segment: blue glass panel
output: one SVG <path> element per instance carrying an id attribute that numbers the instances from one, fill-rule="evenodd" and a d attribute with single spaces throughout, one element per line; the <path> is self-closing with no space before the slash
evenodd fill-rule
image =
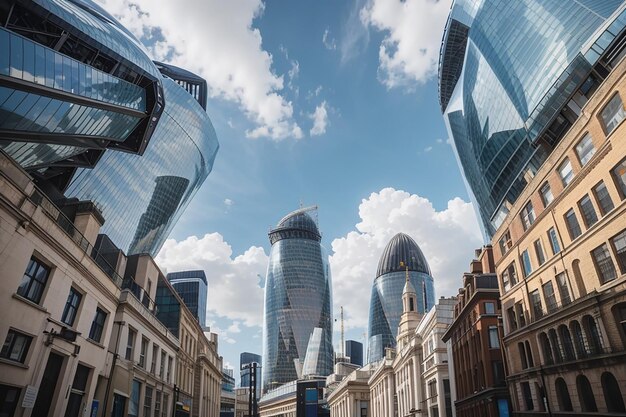
<path id="1" fill-rule="evenodd" d="M 18 37 L 11 37 L 10 48 L 11 53 L 10 56 L 10 76 L 18 78 L 22 78 L 23 73 L 22 69 L 23 63 L 23 48 L 22 39 Z"/>
<path id="2" fill-rule="evenodd" d="M 35 67 L 35 55 L 34 44 L 30 42 L 23 42 L 23 51 L 24 55 L 23 60 L 23 80 L 32 82 L 34 81 Z"/>
<path id="3" fill-rule="evenodd" d="M 0 74 L 5 75 L 9 75 L 10 71 L 10 41 L 9 37 L 8 32 L 4 31 L 0 31 Z"/>

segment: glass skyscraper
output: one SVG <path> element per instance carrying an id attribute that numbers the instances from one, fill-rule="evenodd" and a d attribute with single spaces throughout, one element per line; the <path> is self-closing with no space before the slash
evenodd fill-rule
<path id="1" fill-rule="evenodd" d="M 184 271 L 169 273 L 167 275 L 167 279 L 192 313 L 198 320 L 202 328 L 206 328 L 206 308 L 208 288 L 208 284 L 204 270 L 192 270 L 190 271 Z"/>
<path id="2" fill-rule="evenodd" d="M 582 107 L 611 68 L 610 45 L 625 24 L 619 14 L 623 9 L 623 0 L 590 0 L 572 1 L 550 0 L 455 0 L 445 29 L 439 64 L 439 93 L 442 112 L 472 199 L 477 207 L 485 237 L 489 239 L 527 183 L 580 113 Z"/>
<path id="3" fill-rule="evenodd" d="M 262 366 L 262 359 L 261 355 L 256 354 L 248 352 L 244 352 L 240 354 L 240 385 L 243 389 L 250 386 L 250 368 L 242 369 L 243 366 L 254 362 L 258 363 L 257 372 L 256 389 L 258 398 L 261 394 Z"/>
<path id="4" fill-rule="evenodd" d="M 406 281 L 407 267 L 410 280 L 417 293 L 417 311 L 423 315 L 435 305 L 434 281 L 427 262 L 421 250 L 415 241 L 409 236 L 403 233 L 398 233 L 391 240 L 385 248 L 379 261 L 376 277 L 373 282 L 369 312 L 368 345 L 367 362 L 371 363 L 380 360 L 384 355 L 384 349 L 388 347 L 395 347 L 398 328 L 403 309 L 402 302 L 402 292 Z"/>
<path id="5" fill-rule="evenodd" d="M 310 216 L 317 208 L 305 208 L 293 212 L 283 218 L 275 228 L 270 231 L 269 238 L 272 245 L 266 279 L 265 290 L 263 337 L 263 393 L 302 376 L 302 370 L 310 339 L 316 343 L 311 347 L 309 364 L 323 377 L 333 372 L 331 277 L 326 254 L 320 243 L 321 237 L 316 221 Z"/>

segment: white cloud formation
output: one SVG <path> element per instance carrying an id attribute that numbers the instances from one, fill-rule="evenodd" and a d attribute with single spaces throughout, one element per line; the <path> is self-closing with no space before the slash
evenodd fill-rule
<path id="1" fill-rule="evenodd" d="M 386 188 L 363 199 L 359 207 L 360 222 L 356 226 L 356 231 L 349 232 L 346 236 L 334 239 L 331 243 L 333 254 L 330 258 L 333 281 L 334 310 L 337 314 L 340 306 L 344 305 L 345 327 L 367 327 L 371 287 L 377 268 L 378 261 L 385 246 L 396 233 L 403 232 L 411 236 L 418 243 L 430 266 L 434 279 L 437 299 L 443 295 L 448 296 L 455 295 L 461 282 L 462 273 L 467 270 L 475 249 L 481 247 L 482 239 L 472 205 L 459 198 L 451 199 L 444 210 L 437 211 L 429 200 L 420 196 L 391 188 Z"/>
<path id="2" fill-rule="evenodd" d="M 424 150 L 424 152 L 428 153 L 429 152 L 433 150 L 433 146 L 427 146 Z"/>
<path id="3" fill-rule="evenodd" d="M 293 117 L 293 105 L 280 93 L 283 88 L 283 77 L 272 70 L 272 55 L 263 49 L 261 32 L 252 26 L 254 18 L 262 14 L 264 7 L 261 0 L 190 0 L 183 5 L 176 1 L 128 0 L 99 0 L 107 10 L 120 19 L 121 23 L 132 31 L 137 37 L 148 40 L 149 51 L 154 59 L 167 61 L 201 75 L 207 81 L 211 97 L 217 97 L 237 103 L 255 127 L 245 133 L 251 138 L 267 137 L 278 140 L 290 137 L 302 138 L 302 131 Z"/>
<path id="4" fill-rule="evenodd" d="M 231 199 L 228 198 L 224 199 L 224 204 L 228 207 L 230 207 L 234 205 L 234 201 Z"/>
<path id="5" fill-rule="evenodd" d="M 166 272 L 172 272 L 190 269 L 201 269 L 205 271 L 209 285 L 208 293 L 207 316 L 214 314 L 236 321 L 227 329 L 229 333 L 234 333 L 241 323 L 247 326 L 261 326 L 263 313 L 263 290 L 259 285 L 258 275 L 265 275 L 269 258 L 265 253 L 263 248 L 253 246 L 240 255 L 233 257 L 232 249 L 219 233 L 211 233 L 199 238 L 194 235 L 179 242 L 168 238 L 156 259 L 157 264 Z"/>
<path id="6" fill-rule="evenodd" d="M 340 60 L 340 64 L 345 64 L 366 50 L 369 45 L 370 36 L 367 24 L 361 17 L 362 12 L 368 0 L 356 0 L 350 10 L 346 20 L 342 26 L 339 44 Z"/>
<path id="7" fill-rule="evenodd" d="M 323 44 L 327 50 L 334 50 L 337 48 L 337 44 L 335 38 L 331 36 L 329 28 L 326 28 L 323 34 L 322 39 Z"/>
<path id="8" fill-rule="evenodd" d="M 450 10 L 451 0 L 372 0 L 361 11 L 361 18 L 364 23 L 384 32 L 385 36 L 379 48 L 379 78 L 389 88 L 404 86 L 410 87 L 417 83 L 423 83 L 430 77 L 436 74 L 440 45 L 445 24 Z"/>
<path id="9" fill-rule="evenodd" d="M 313 113 L 308 116 L 313 120 L 313 126 L 310 131 L 310 135 L 313 136 L 321 135 L 325 133 L 328 125 L 328 106 L 326 101 L 324 101 L 319 105 L 318 105 Z"/>

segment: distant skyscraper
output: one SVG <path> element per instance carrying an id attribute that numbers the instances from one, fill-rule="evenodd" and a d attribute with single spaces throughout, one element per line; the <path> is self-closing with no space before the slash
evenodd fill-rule
<path id="1" fill-rule="evenodd" d="M 385 347 L 395 347 L 399 323 L 402 312 L 402 292 L 406 282 L 406 270 L 407 266 L 410 281 L 417 293 L 417 312 L 423 314 L 435 305 L 434 283 L 428 264 L 423 254 L 415 241 L 405 233 L 399 233 L 393 237 L 384 250 L 380 259 L 376 276 L 373 283 L 370 304 L 368 338 L 368 364 L 383 358 Z"/>
<path id="2" fill-rule="evenodd" d="M 359 342 L 352 340 L 345 340 L 345 355 L 350 358 L 350 363 L 356 365 L 363 366 L 363 344 Z"/>
<path id="3" fill-rule="evenodd" d="M 331 282 L 330 271 L 325 252 L 320 244 L 321 238 L 316 221 L 309 215 L 317 208 L 305 208 L 293 212 L 283 218 L 269 234 L 271 248 L 265 288 L 263 362 L 263 392 L 301 377 L 309 340 L 315 340 L 317 346 L 316 371 L 325 376 L 333 371 Z M 320 329 L 312 339 L 315 327 Z"/>
<path id="4" fill-rule="evenodd" d="M 206 276 L 203 270 L 191 270 L 171 273 L 167 274 L 167 279 L 177 292 L 191 312 L 197 317 L 202 328 L 206 328 L 206 307 L 208 287 Z"/>
<path id="5" fill-rule="evenodd" d="M 261 389 L 262 359 L 261 355 L 256 354 L 247 352 L 240 353 L 240 385 L 243 389 L 250 386 L 250 369 L 241 369 L 244 365 L 249 364 L 254 362 L 258 363 L 260 367 L 257 368 L 257 397 L 260 397 L 261 393 Z"/>

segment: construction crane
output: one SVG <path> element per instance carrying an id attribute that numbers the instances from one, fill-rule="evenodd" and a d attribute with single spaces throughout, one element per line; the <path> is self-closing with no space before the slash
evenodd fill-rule
<path id="1" fill-rule="evenodd" d="M 342 359 L 345 359 L 345 352 L 344 333 L 344 320 L 343 307 L 342 305 L 340 309 L 341 313 L 341 318 L 340 316 L 341 322 L 341 345 Z"/>

